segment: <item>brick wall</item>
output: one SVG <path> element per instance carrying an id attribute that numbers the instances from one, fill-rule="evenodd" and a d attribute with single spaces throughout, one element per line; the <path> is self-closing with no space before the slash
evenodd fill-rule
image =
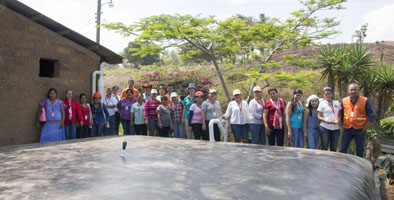
<path id="1" fill-rule="evenodd" d="M 21 15 L 3 7 L 0 11 L 0 95 L 1 99 L 0 108 L 0 146 L 9 145 L 39 142 L 40 131 L 36 126 L 36 119 L 39 101 L 46 97 L 47 91 L 52 87 L 57 89 L 59 97 L 63 99 L 65 90 L 69 89 L 73 90 L 74 98 L 78 99 L 80 93 L 85 92 L 90 99 L 91 93 L 91 75 L 94 71 L 99 69 L 100 57 L 83 47 L 57 34 Z M 39 77 L 39 64 L 40 58 L 52 59 L 59 60 L 59 77 L 55 78 Z"/>

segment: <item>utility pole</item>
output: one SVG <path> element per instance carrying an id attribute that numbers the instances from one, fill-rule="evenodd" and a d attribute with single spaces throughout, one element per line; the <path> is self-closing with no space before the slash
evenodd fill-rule
<path id="1" fill-rule="evenodd" d="M 96 43 L 99 44 L 100 44 L 100 32 L 101 16 L 101 0 L 98 0 L 97 5 L 97 14 L 96 18 L 97 16 L 96 25 L 97 25 L 96 28 Z"/>

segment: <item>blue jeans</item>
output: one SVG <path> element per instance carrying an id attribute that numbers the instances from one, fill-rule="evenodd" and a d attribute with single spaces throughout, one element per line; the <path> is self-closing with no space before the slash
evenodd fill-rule
<path id="1" fill-rule="evenodd" d="M 124 133 L 122 134 L 127 135 L 133 135 L 135 134 L 135 130 L 133 125 L 132 127 L 130 123 L 132 121 L 128 120 L 121 119 L 121 121 Z"/>
<path id="2" fill-rule="evenodd" d="M 304 138 L 303 129 L 301 128 L 291 128 L 293 136 L 293 139 L 291 139 L 291 147 L 295 147 L 302 148 L 304 147 Z"/>
<path id="3" fill-rule="evenodd" d="M 364 148 L 366 136 L 366 134 L 362 132 L 362 129 L 355 129 L 351 128 L 349 129 L 344 129 L 344 130 L 342 138 L 342 142 L 340 152 L 343 153 L 348 153 L 348 148 L 350 143 L 353 138 L 355 139 L 356 147 L 356 152 L 357 156 L 362 157 L 364 156 Z"/>
<path id="4" fill-rule="evenodd" d="M 236 142 L 240 142 L 241 140 L 242 139 L 247 140 L 245 139 L 249 139 L 249 124 L 245 124 L 241 125 L 237 124 L 231 124 L 231 129 L 233 133 L 235 141 Z"/>
<path id="5" fill-rule="evenodd" d="M 98 137 L 103 136 L 103 133 L 104 123 L 98 123 L 94 122 L 92 128 L 91 133 L 91 137 Z"/>
<path id="6" fill-rule="evenodd" d="M 76 124 L 72 124 L 70 125 L 66 125 L 64 126 L 65 134 L 65 139 L 67 140 L 72 139 L 76 139 Z"/>
<path id="7" fill-rule="evenodd" d="M 106 136 L 115 135 L 116 130 L 115 127 L 116 123 L 116 119 L 115 115 L 111 115 L 113 116 L 110 116 L 109 123 L 109 128 L 104 127 L 103 133 L 105 137 Z"/>
<path id="8" fill-rule="evenodd" d="M 185 138 L 184 129 L 184 124 L 183 126 L 182 122 L 173 122 L 173 128 L 174 138 Z"/>
<path id="9" fill-rule="evenodd" d="M 339 129 L 337 130 L 330 130 L 325 128 L 321 126 L 320 125 L 320 129 L 322 140 L 322 150 L 328 150 L 328 144 L 330 144 L 330 151 L 334 151 L 335 152 L 337 150 L 339 134 Z"/>
<path id="10" fill-rule="evenodd" d="M 266 143 L 265 126 L 264 124 L 249 124 L 251 134 L 252 138 L 251 143 L 254 144 L 260 144 L 265 145 Z"/>
<path id="11" fill-rule="evenodd" d="M 318 128 L 314 129 L 308 129 L 308 145 L 309 149 L 317 149 L 317 145 L 320 137 L 320 129 Z"/>

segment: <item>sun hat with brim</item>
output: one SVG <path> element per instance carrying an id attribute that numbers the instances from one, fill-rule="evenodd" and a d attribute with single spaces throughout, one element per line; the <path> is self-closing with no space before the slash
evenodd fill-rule
<path id="1" fill-rule="evenodd" d="M 205 95 L 200 91 L 197 91 L 195 94 L 196 97 Z"/>
<path id="2" fill-rule="evenodd" d="M 305 106 L 308 107 L 311 100 L 316 99 L 317 99 L 319 103 L 320 101 L 320 100 L 318 96 L 316 95 L 312 95 L 308 97 L 306 102 Z"/>
<path id="3" fill-rule="evenodd" d="M 152 89 L 151 92 L 151 94 L 158 94 L 156 89 Z"/>
<path id="4" fill-rule="evenodd" d="M 170 96 L 171 98 L 175 97 L 179 97 L 178 96 L 176 92 L 172 92 Z"/>
<path id="5" fill-rule="evenodd" d="M 188 88 L 188 89 L 191 88 L 197 89 L 194 83 L 189 83 Z"/>
<path id="6" fill-rule="evenodd" d="M 209 91 L 210 95 L 212 93 L 216 93 L 218 92 L 214 89 L 210 89 Z"/>
<path id="7" fill-rule="evenodd" d="M 259 91 L 260 93 L 262 91 L 261 88 L 262 87 L 256 86 L 253 88 L 253 92 Z"/>
<path id="8" fill-rule="evenodd" d="M 237 89 L 233 90 L 233 95 L 241 94 L 241 91 Z"/>

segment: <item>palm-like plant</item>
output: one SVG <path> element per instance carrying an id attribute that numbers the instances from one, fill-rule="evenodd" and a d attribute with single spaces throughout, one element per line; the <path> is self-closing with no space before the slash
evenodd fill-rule
<path id="1" fill-rule="evenodd" d="M 360 80 L 364 76 L 362 75 L 369 72 L 370 67 L 374 65 L 373 55 L 370 50 L 368 50 L 361 45 L 363 44 L 354 44 L 350 46 L 348 58 L 352 66 L 352 72 L 353 70 L 352 78 L 351 82 L 356 82 Z"/>
<path id="2" fill-rule="evenodd" d="M 322 74 L 320 80 L 327 78 L 327 85 L 332 88 L 333 91 L 335 91 L 335 84 L 337 76 L 337 73 L 339 65 L 342 61 L 342 60 L 347 54 L 347 50 L 345 45 L 339 45 L 335 46 L 329 45 L 325 45 L 319 52 L 319 60 L 320 64 L 323 69 Z"/>
<path id="3" fill-rule="evenodd" d="M 378 104 L 379 106 L 377 112 L 377 118 L 381 120 L 384 116 L 385 112 L 388 108 L 389 104 L 390 104 L 394 94 L 394 65 L 383 64 L 381 68 L 378 69 L 377 74 L 377 80 L 375 90 L 378 94 Z"/>
<path id="4" fill-rule="evenodd" d="M 348 85 L 352 82 L 353 70 L 353 66 L 349 58 L 348 57 L 344 59 L 343 59 L 339 65 L 339 66 L 336 72 L 337 76 L 337 85 L 338 83 L 340 97 L 344 97 L 346 94 L 346 89 Z"/>

